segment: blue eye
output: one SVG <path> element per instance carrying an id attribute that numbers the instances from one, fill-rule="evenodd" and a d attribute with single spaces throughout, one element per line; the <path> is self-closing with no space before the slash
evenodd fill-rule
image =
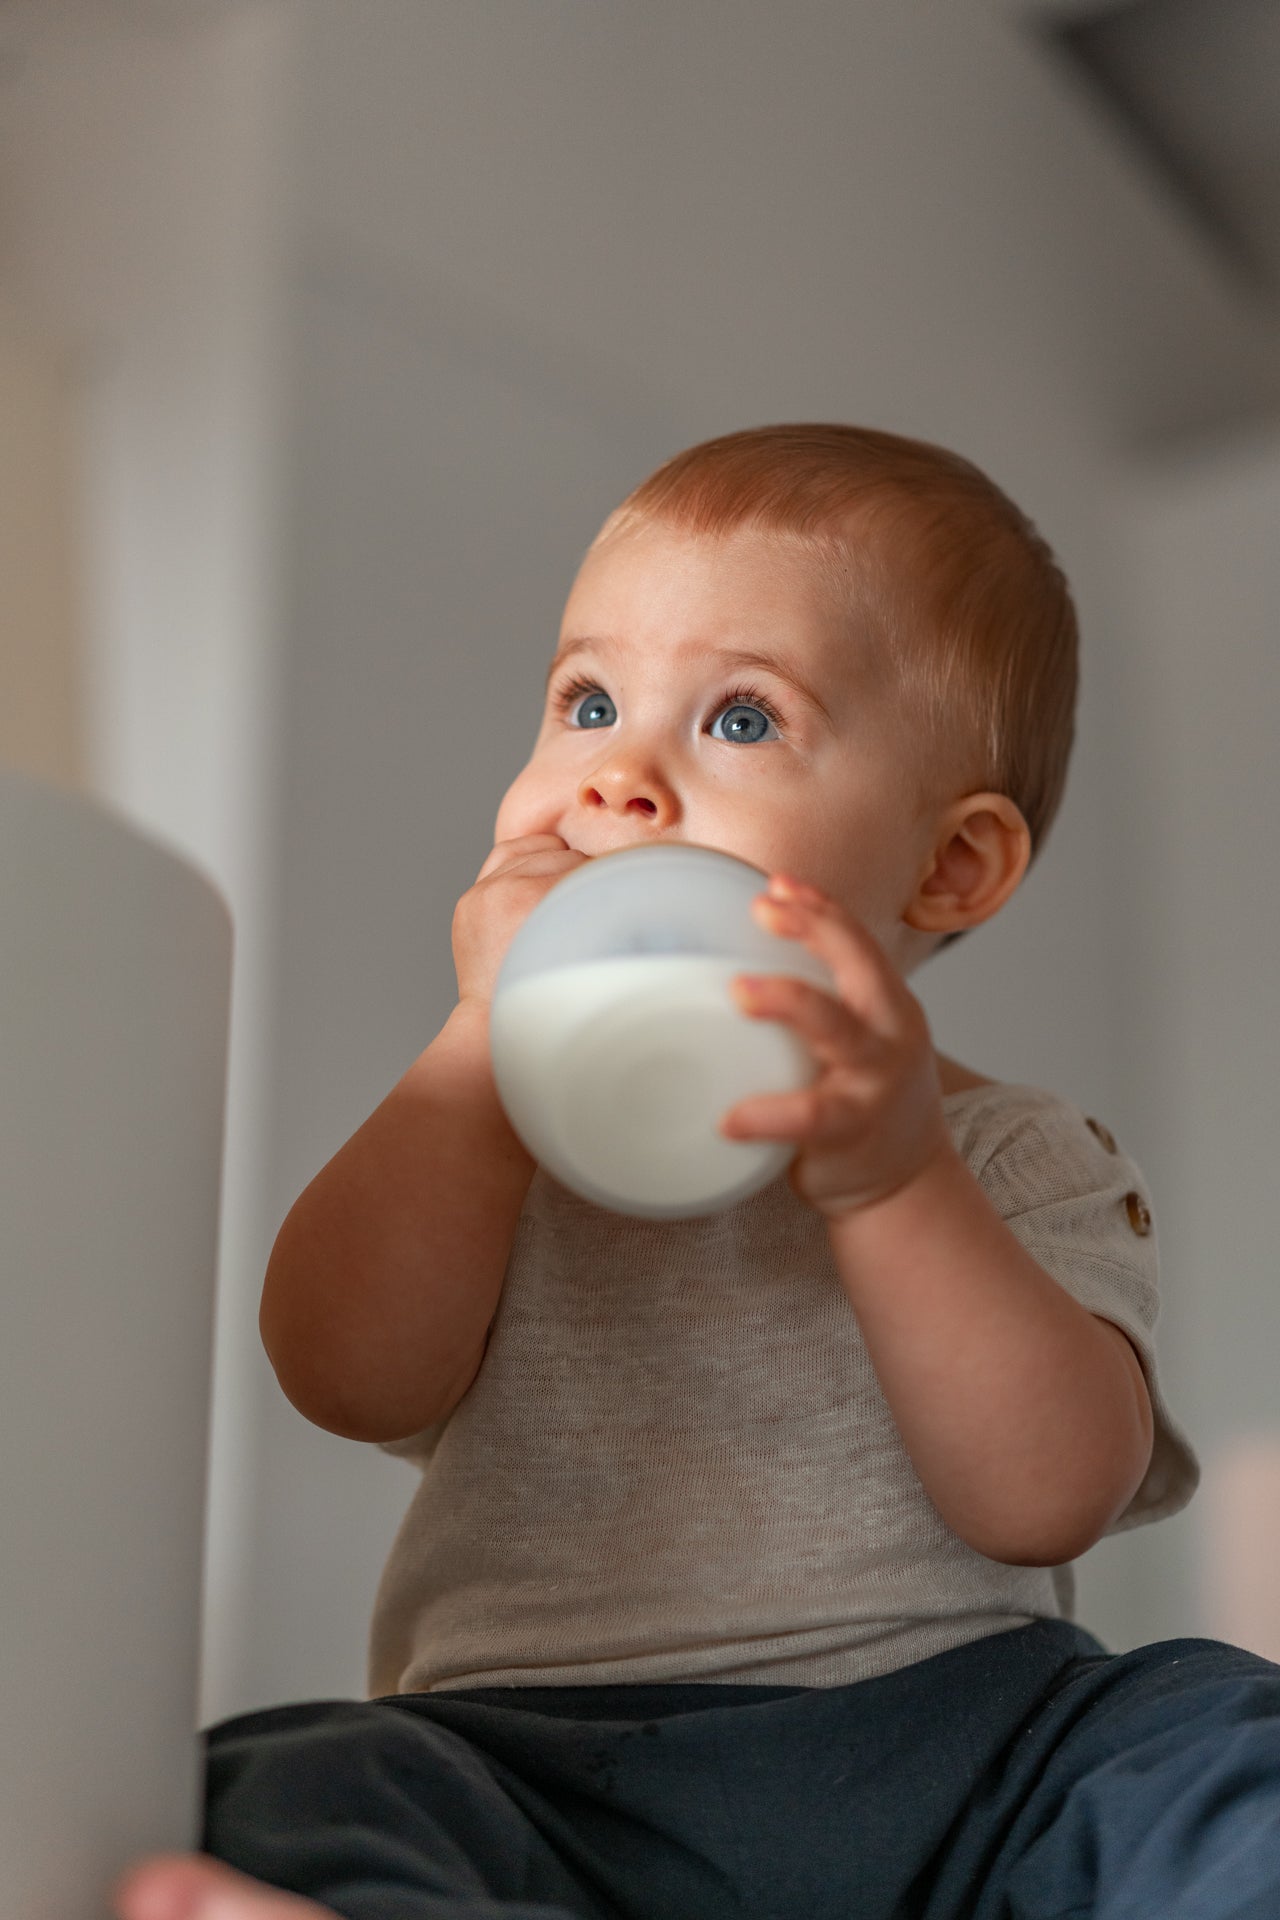
<path id="1" fill-rule="evenodd" d="M 595 716 L 599 714 L 601 707 L 612 708 L 613 704 L 609 696 L 588 681 L 577 679 L 557 689 L 553 696 L 553 703 L 558 713 L 565 714 L 574 700 L 585 693 L 594 693 L 596 697 L 581 709 L 579 713 Z M 608 724 L 607 719 L 602 723 L 596 717 L 582 721 L 582 728 L 594 728 L 597 724 Z"/>
<path id="2" fill-rule="evenodd" d="M 768 723 L 774 716 L 762 706 L 758 698 L 748 702 L 734 695 L 728 704 L 720 710 L 726 714 L 726 733 L 724 737 L 753 744 L 766 737 Z M 766 724 L 760 731 L 753 730 L 762 719 Z"/>
<path id="3" fill-rule="evenodd" d="M 767 696 L 752 686 L 737 686 L 724 696 L 715 709 L 715 715 L 736 714 L 744 716 L 726 723 L 732 728 L 724 738 L 754 745 L 767 736 L 755 729 L 749 710 L 757 710 L 756 718 L 762 715 L 780 731 L 784 728 L 781 715 Z M 580 724 L 573 730 L 592 730 L 611 723 L 616 713 L 611 697 L 589 679 L 577 677 L 557 687 L 551 695 L 554 712 L 564 716 L 581 696 L 591 694 L 593 698 L 578 709 Z"/>

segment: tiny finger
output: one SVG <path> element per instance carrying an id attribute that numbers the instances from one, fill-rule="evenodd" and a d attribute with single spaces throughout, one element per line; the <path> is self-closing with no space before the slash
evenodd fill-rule
<path id="1" fill-rule="evenodd" d="M 733 990 L 739 999 L 750 1005 L 754 1005 L 763 997 L 767 987 L 767 982 L 762 976 L 750 975 L 738 975 L 732 982 Z"/>
<path id="2" fill-rule="evenodd" d="M 820 890 L 808 883 L 803 882 L 786 872 L 777 872 L 770 877 L 769 891 L 774 897 L 785 900 L 813 904 L 821 903 L 825 898 Z"/>

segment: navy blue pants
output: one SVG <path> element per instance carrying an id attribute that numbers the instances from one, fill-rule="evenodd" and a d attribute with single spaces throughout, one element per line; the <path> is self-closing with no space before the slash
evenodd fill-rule
<path id="1" fill-rule="evenodd" d="M 225 1721 L 208 1731 L 205 1849 L 249 1874 L 318 1900 L 355 1920 L 917 1920 L 1280 1920 L 1280 1666 L 1218 1641 L 1185 1637 L 1114 1655 L 1077 1625 L 1044 1619 L 869 1680 L 834 1688 L 699 1684 L 474 1689 L 284 1706 Z"/>

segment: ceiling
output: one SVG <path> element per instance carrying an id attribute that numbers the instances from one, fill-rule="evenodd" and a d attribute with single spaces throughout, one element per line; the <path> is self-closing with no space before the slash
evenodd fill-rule
<path id="1" fill-rule="evenodd" d="M 1006 35 L 1054 66 L 1081 109 L 1080 125 L 1110 161 L 1127 160 L 1156 226 L 1191 264 L 1197 293 L 1189 309 L 1154 306 L 1172 338 L 1135 381 L 1125 378 L 1117 415 L 1136 438 L 1156 443 L 1280 414 L 1280 0 L 928 0 L 908 12 L 946 17 L 954 45 L 954 16 L 969 10 L 980 49 L 996 14 Z M 0 85 L 17 82 L 37 43 L 129 27 L 156 37 L 197 32 L 225 17 L 279 8 L 305 22 L 323 11 L 309 0 L 0 0 Z M 1094 328 L 1113 326 L 1119 367 L 1142 329 L 1152 332 L 1151 298 L 1137 320 L 1121 287 L 1113 304 L 1103 300 L 1089 317 Z M 406 0 L 387 17 L 413 19 L 413 8 L 448 19 L 452 7 L 439 0 Z M 871 21 L 896 14 L 903 0 L 859 0 Z M 351 12 L 375 22 L 386 5 L 367 0 Z M 1084 237 L 1105 274 L 1107 249 L 1095 233 Z M 593 0 L 575 0 L 589 26 L 597 11 Z M 1099 203 L 1097 229 L 1109 227 L 1109 208 Z M 754 0 L 752 13 L 767 17 L 770 0 Z M 518 15 L 529 0 L 505 0 Z M 346 0 L 332 0 L 330 10 L 342 16 Z M 6 208 L 0 202 L 0 242 L 4 237 Z"/>
<path id="2" fill-rule="evenodd" d="M 1141 159 L 1198 225 L 1226 271 L 1256 297 L 1280 300 L 1280 0 L 993 0 L 997 10 L 1040 38 L 1052 53 L 1069 64 L 1103 102 Z M 180 29 L 234 9 L 240 0 L 100 0 L 0 0 L 0 26 L 15 30 L 57 17 L 84 23 L 112 15 L 154 30 Z"/>
<path id="3" fill-rule="evenodd" d="M 1074 4 L 1027 5 L 1026 11 L 1035 30 L 1089 81 L 1145 159 L 1195 221 L 1227 272 L 1254 298 L 1273 302 L 1280 296 L 1280 0 L 1075 0 Z"/>

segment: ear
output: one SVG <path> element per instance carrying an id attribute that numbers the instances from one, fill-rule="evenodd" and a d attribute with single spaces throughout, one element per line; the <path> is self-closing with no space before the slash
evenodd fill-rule
<path id="1" fill-rule="evenodd" d="M 947 933 L 980 925 L 1000 910 L 1020 885 L 1031 857 L 1031 835 L 1021 810 L 1005 795 L 983 791 L 956 802 L 944 813 L 932 852 L 915 894 L 902 916 L 907 926 L 930 933 Z"/>

